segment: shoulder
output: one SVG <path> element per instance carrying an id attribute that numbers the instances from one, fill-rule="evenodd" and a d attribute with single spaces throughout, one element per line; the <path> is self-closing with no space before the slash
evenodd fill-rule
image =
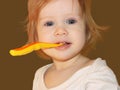
<path id="1" fill-rule="evenodd" d="M 91 70 L 89 76 L 89 77 L 94 78 L 104 78 L 102 77 L 106 78 L 104 77 L 109 78 L 109 77 L 112 78 L 112 80 L 117 78 L 116 77 L 114 73 L 111 68 L 107 65 L 106 61 L 101 59 L 102 58 L 97 58 L 94 62 L 92 66 L 91 65 Z"/>
<path id="2" fill-rule="evenodd" d="M 106 61 L 101 59 L 102 58 L 98 58 L 97 61 L 96 59 L 92 66 L 91 71 L 88 76 L 86 86 L 89 88 L 86 90 L 94 90 L 94 88 L 97 88 L 95 90 L 120 90 L 118 88 L 119 86 L 115 75 L 113 71 L 107 66 Z"/>
<path id="3" fill-rule="evenodd" d="M 42 67 L 41 67 L 38 69 L 37 70 L 35 73 L 35 77 L 39 76 L 45 73 L 45 71 L 53 64 L 50 64 L 46 65 Z"/>

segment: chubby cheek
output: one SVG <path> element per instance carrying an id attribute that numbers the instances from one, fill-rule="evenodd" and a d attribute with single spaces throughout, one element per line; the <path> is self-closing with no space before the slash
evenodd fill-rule
<path id="1" fill-rule="evenodd" d="M 41 42 L 49 42 L 51 40 L 48 38 L 44 35 L 45 36 L 38 36 L 38 41 Z"/>
<path id="2" fill-rule="evenodd" d="M 41 42 L 51 42 L 52 37 L 51 39 L 50 36 L 51 38 L 51 34 L 47 32 L 40 30 L 42 31 L 38 31 L 38 41 Z"/>
<path id="3" fill-rule="evenodd" d="M 82 30 L 78 30 L 78 32 L 75 32 L 73 36 L 74 37 L 73 40 L 72 40 L 75 46 L 74 48 L 76 49 L 74 50 L 79 49 L 77 50 L 82 50 L 82 49 L 84 46 L 86 42 L 86 34 L 84 29 Z"/>

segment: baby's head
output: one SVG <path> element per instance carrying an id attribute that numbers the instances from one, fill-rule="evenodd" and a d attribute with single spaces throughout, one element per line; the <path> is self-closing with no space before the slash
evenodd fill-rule
<path id="1" fill-rule="evenodd" d="M 48 42 L 52 43 L 65 42 L 65 41 L 74 44 L 74 42 L 77 42 L 79 46 L 78 45 L 78 49 L 80 45 L 80 53 L 84 55 L 91 49 L 97 40 L 100 36 L 100 30 L 104 29 L 102 28 L 95 23 L 91 15 L 91 0 L 28 0 L 28 22 L 27 27 L 28 37 L 28 43 L 35 42 Z M 72 39 L 74 40 L 69 40 Z M 77 49 L 77 44 L 76 47 Z M 39 52 L 41 52 L 40 50 Z M 49 57 L 49 54 L 48 55 Z"/>

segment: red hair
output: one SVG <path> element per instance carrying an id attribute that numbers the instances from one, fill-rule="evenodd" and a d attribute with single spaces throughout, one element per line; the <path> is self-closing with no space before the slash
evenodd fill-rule
<path id="1" fill-rule="evenodd" d="M 96 24 L 91 14 L 91 0 L 78 0 L 79 4 L 80 5 L 82 10 L 82 14 L 84 15 L 86 23 L 86 33 L 87 39 L 86 43 L 81 52 L 81 54 L 85 55 L 91 48 L 93 48 L 96 43 L 97 40 L 100 39 L 101 36 L 100 31 L 107 29 L 104 27 L 102 27 Z M 36 30 L 38 19 L 39 13 L 41 10 L 43 8 L 51 1 L 53 0 L 28 0 L 28 10 L 27 25 L 28 41 L 28 43 L 35 42 L 37 42 L 37 30 Z"/>

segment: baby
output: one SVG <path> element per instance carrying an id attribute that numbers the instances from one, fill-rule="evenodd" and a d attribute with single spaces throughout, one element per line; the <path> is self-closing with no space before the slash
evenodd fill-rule
<path id="1" fill-rule="evenodd" d="M 90 8 L 91 0 L 28 0 L 28 22 L 27 26 L 28 36 L 28 43 L 39 42 L 53 43 L 57 44 L 62 43 L 63 45 L 58 47 L 46 49 L 42 49 L 38 51 L 39 55 L 45 58 L 50 59 L 54 62 L 52 63 L 47 65 L 37 70 L 34 80 L 33 85 L 33 90 L 120 90 L 119 87 L 118 83 L 115 76 L 113 72 L 107 65 L 105 61 L 100 58 L 99 58 L 92 60 L 86 56 L 86 55 L 90 49 L 94 46 L 95 42 L 100 38 L 100 31 L 105 29 L 104 28 L 97 25 L 94 21 L 91 15 Z"/>

